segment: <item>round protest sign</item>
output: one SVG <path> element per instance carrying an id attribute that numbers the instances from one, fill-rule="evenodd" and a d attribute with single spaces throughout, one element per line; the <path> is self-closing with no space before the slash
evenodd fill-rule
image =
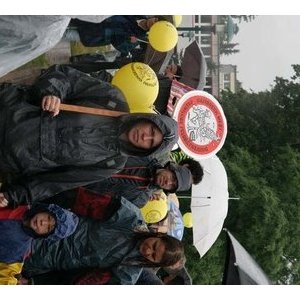
<path id="1" fill-rule="evenodd" d="M 218 101 L 211 95 L 203 91 L 195 91 L 197 90 L 186 93 L 178 102 L 174 111 L 173 117 L 178 123 L 179 139 L 178 143 L 183 152 L 197 160 L 201 159 L 205 159 L 217 153 L 223 146 L 227 133 L 227 122 L 222 108 Z"/>

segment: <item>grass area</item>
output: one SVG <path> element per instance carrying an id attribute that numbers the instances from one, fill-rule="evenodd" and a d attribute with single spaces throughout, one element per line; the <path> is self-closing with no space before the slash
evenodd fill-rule
<path id="1" fill-rule="evenodd" d="M 50 65 L 50 63 L 48 62 L 46 54 L 43 54 L 32 60 L 27 63 L 23 65 L 19 68 L 17 69 L 20 70 L 25 69 L 38 67 L 43 68 L 48 68 Z"/>
<path id="2" fill-rule="evenodd" d="M 93 47 L 86 47 L 81 44 L 83 43 L 77 42 L 71 42 L 70 45 L 71 53 L 72 57 L 73 55 L 77 55 L 91 53 L 102 53 L 110 50 L 111 47 L 109 45 L 105 46 Z M 44 53 L 33 60 L 25 64 L 19 68 L 18 69 L 18 70 L 22 70 L 24 69 L 40 67 L 41 68 L 48 68 L 51 64 L 48 60 L 46 53 Z"/>
<path id="3" fill-rule="evenodd" d="M 71 49 L 71 55 L 73 56 L 82 54 L 95 53 L 102 53 L 110 50 L 111 47 L 109 45 L 105 46 L 93 47 L 86 47 L 81 44 L 83 43 L 77 42 L 72 42 L 70 43 Z"/>

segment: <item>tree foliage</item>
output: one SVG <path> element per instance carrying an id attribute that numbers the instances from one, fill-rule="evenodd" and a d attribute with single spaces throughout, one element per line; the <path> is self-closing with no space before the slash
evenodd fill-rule
<path id="1" fill-rule="evenodd" d="M 300 229 L 298 225 L 300 218 L 300 66 L 294 65 L 295 74 L 290 80 L 277 77 L 271 90 L 257 93 L 249 92 L 242 89 L 235 94 L 229 91 L 224 91 L 220 101 L 225 113 L 228 124 L 228 135 L 224 146 L 218 154 L 224 165 L 228 174 L 229 194 L 233 197 L 239 197 L 240 200 L 229 200 L 229 210 L 224 226 L 229 229 L 266 272 L 273 282 L 280 284 L 300 284 L 300 262 L 299 243 Z M 200 260 L 196 250 L 188 249 L 188 265 L 194 277 L 194 284 L 220 284 L 224 267 L 224 254 L 225 250 L 223 233 L 220 238 L 204 257 Z M 186 236 L 184 241 L 192 247 L 191 237 Z"/>
<path id="2" fill-rule="evenodd" d="M 232 18 L 237 19 L 238 19 L 239 23 L 243 22 L 241 21 L 247 22 L 247 23 L 252 21 L 254 20 L 256 16 L 254 15 L 231 15 Z"/>
<path id="3" fill-rule="evenodd" d="M 238 49 L 233 49 L 238 45 L 240 44 L 237 43 L 221 43 L 219 48 L 220 54 L 228 55 L 240 52 L 240 50 Z"/>

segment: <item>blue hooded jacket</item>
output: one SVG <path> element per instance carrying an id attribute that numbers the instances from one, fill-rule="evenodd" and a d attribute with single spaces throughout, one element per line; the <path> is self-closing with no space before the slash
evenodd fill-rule
<path id="1" fill-rule="evenodd" d="M 72 234 L 75 230 L 79 221 L 78 216 L 71 212 L 57 205 L 53 204 L 48 204 L 40 203 L 35 205 L 25 213 L 24 218 L 30 218 L 39 212 L 49 212 L 54 217 L 56 221 L 56 225 L 54 231 L 44 237 L 48 240 L 52 240 L 56 241 L 64 238 Z M 23 227 L 28 233 L 35 238 L 41 237 L 30 230 Z"/>
<path id="2" fill-rule="evenodd" d="M 31 208 L 27 206 L 21 206 L 15 209 L 7 209 L 9 208 L 0 209 L 0 284 L 16 284 L 17 280 L 14 276 L 21 272 L 24 260 L 30 252 L 31 244 L 34 239 L 39 237 L 30 230 L 23 225 L 25 218 L 30 218 L 40 212 L 49 212 L 56 218 L 56 225 L 54 231 L 47 236 L 46 239 L 55 240 L 62 239 L 72 234 L 75 230 L 78 224 L 79 219 L 75 214 L 56 205 L 52 204 L 48 205 L 44 204 L 42 205 L 37 205 Z"/>
<path id="3" fill-rule="evenodd" d="M 114 275 L 120 282 L 120 284 L 135 284 L 143 268 L 141 266 L 129 264 L 130 260 L 140 257 L 136 233 L 143 231 L 147 232 L 148 230 L 140 211 L 137 207 L 122 197 L 120 207 L 110 219 L 106 221 L 99 221 L 86 218 L 80 218 L 79 224 L 73 235 L 65 239 L 55 242 L 46 241 L 44 240 L 34 241 L 32 248 L 32 256 L 25 260 L 24 271 L 27 277 L 31 277 L 48 272 L 55 271 L 67 271 L 86 268 L 110 269 Z"/>

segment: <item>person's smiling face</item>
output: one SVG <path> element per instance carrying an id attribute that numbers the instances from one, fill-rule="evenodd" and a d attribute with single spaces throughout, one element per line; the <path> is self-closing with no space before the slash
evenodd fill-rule
<path id="1" fill-rule="evenodd" d="M 128 135 L 127 137 L 129 142 L 135 146 L 135 147 L 145 149 L 150 149 L 158 147 L 162 142 L 163 138 L 163 136 L 159 128 L 153 123 L 149 121 L 143 121 L 136 124 L 129 130 Z"/>
<path id="2" fill-rule="evenodd" d="M 145 239 L 141 244 L 139 249 L 142 256 L 143 256 L 150 261 L 156 263 L 160 263 L 162 260 L 163 256 L 165 252 L 165 245 L 163 241 L 159 238 L 154 237 L 150 237 L 150 238 Z"/>
<path id="3" fill-rule="evenodd" d="M 174 172 L 168 169 L 158 169 L 155 175 L 154 182 L 155 184 L 164 190 L 169 191 L 176 189 L 177 185 L 177 178 Z"/>
<path id="4" fill-rule="evenodd" d="M 33 230 L 39 235 L 43 235 L 48 234 L 54 230 L 56 225 L 56 221 L 54 217 L 50 214 L 46 212 L 41 212 L 36 214 L 31 218 L 31 219 L 29 223 L 29 227 Z"/>

